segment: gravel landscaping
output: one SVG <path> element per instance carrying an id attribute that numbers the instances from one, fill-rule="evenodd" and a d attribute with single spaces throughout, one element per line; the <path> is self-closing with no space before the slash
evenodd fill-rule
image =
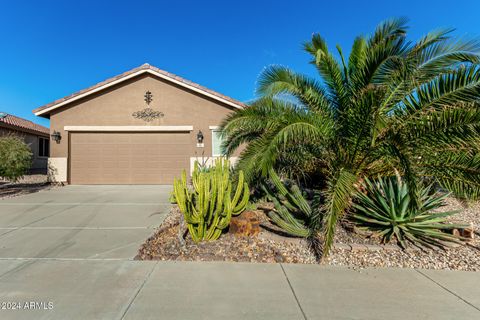
<path id="1" fill-rule="evenodd" d="M 240 237 L 226 232 L 217 241 L 194 243 L 187 234 L 184 244 L 179 241 L 179 230 L 181 214 L 175 205 L 171 212 L 154 234 L 141 246 L 136 259 L 141 260 L 213 261 L 265 262 L 270 263 L 280 262 L 287 263 L 318 263 L 318 260 L 306 241 L 301 239 L 286 237 L 271 231 L 275 229 L 265 218 L 261 219 L 262 230 L 257 236 L 249 237 Z M 380 245 L 377 239 L 367 237 L 351 232 L 352 227 L 347 224 L 338 227 L 336 237 L 335 245 L 329 256 L 323 263 L 331 265 L 346 266 L 355 268 L 376 267 L 392 267 L 457 270 L 480 271 L 480 244 L 478 231 L 480 224 L 480 202 L 467 206 L 450 197 L 442 211 L 453 210 L 464 210 L 452 218 L 452 222 L 473 223 L 476 231 L 475 239 L 462 246 L 454 247 L 443 250 L 421 250 L 417 248 L 402 250 L 396 245 Z"/>
<path id="2" fill-rule="evenodd" d="M 238 237 L 228 233 L 223 235 L 217 241 L 203 242 L 196 244 L 187 235 L 184 246 L 181 244 L 178 238 L 181 214 L 176 206 L 169 214 L 157 231 L 142 245 L 136 258 L 140 260 L 166 260 L 189 261 L 227 261 L 250 262 L 277 262 L 300 263 L 316 263 L 316 259 L 309 249 L 305 241 L 297 239 L 293 241 L 276 240 L 264 237 L 264 231 L 255 237 Z"/>
<path id="3" fill-rule="evenodd" d="M 480 221 L 480 202 L 469 204 L 462 203 L 454 198 L 447 198 L 445 206 L 439 210 L 442 211 L 463 210 L 450 218 L 451 222 L 457 222 L 469 224 L 472 223 L 476 232 L 474 240 L 469 242 L 464 246 L 455 247 L 444 250 L 421 250 L 417 249 L 399 250 L 367 250 L 361 247 L 350 250 L 342 248 L 335 248 L 332 253 L 328 258 L 328 264 L 335 265 L 359 267 L 395 267 L 414 268 L 480 271 L 480 241 L 479 237 Z M 345 244 L 357 243 L 366 244 L 371 244 L 375 243 L 375 239 L 363 238 L 353 233 L 348 233 L 343 230 L 339 230 L 336 240 L 340 243 Z"/>
<path id="4" fill-rule="evenodd" d="M 13 197 L 32 193 L 52 188 L 54 186 L 49 183 L 47 175 L 43 174 L 35 174 L 31 175 L 27 175 L 21 178 L 15 183 L 3 180 L 0 180 L 0 199 L 5 198 L 9 198 Z"/>

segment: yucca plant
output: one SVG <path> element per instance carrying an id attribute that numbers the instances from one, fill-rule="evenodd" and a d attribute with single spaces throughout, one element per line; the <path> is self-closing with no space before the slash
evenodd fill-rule
<path id="1" fill-rule="evenodd" d="M 318 208 L 321 217 L 309 226 L 312 234 L 323 240 L 323 255 L 327 255 L 332 245 L 337 224 L 350 209 L 352 198 L 364 178 L 393 175 L 397 172 L 405 179 L 413 206 L 419 203 L 417 190 L 422 180 L 429 179 L 460 197 L 475 198 L 480 197 L 480 108 L 478 104 L 480 95 L 480 39 L 467 39 L 452 36 L 452 30 L 438 30 L 427 34 L 417 41 L 407 39 L 406 19 L 392 19 L 380 24 L 371 35 L 357 37 L 353 42 L 349 56 L 345 56 L 338 45 L 334 53 L 329 49 L 325 40 L 317 33 L 303 46 L 319 75 L 319 79 L 314 79 L 282 66 L 269 66 L 260 74 L 257 90 L 259 97 L 246 108 L 234 112 L 222 124 L 225 151 L 230 155 L 241 146 L 245 146 L 236 167 L 243 171 L 249 184 L 261 177 L 266 179 L 271 168 L 282 174 L 298 175 L 289 178 L 310 182 L 321 191 L 323 202 Z"/>
<path id="2" fill-rule="evenodd" d="M 466 225 L 448 224 L 446 218 L 460 211 L 436 212 L 431 211 L 444 205 L 444 201 L 448 194 L 433 193 L 431 185 L 419 189 L 418 206 L 413 206 L 408 187 L 399 176 L 381 178 L 374 180 L 366 179 L 363 184 L 363 192 L 357 192 L 353 206 L 355 211 L 352 215 L 353 220 L 359 229 L 372 233 L 377 236 L 381 237 L 383 243 L 388 243 L 394 238 L 402 248 L 406 249 L 408 241 L 417 246 L 422 246 L 430 248 L 437 247 L 443 248 L 452 242 L 459 243 L 459 238 L 445 231 L 466 227 Z"/>

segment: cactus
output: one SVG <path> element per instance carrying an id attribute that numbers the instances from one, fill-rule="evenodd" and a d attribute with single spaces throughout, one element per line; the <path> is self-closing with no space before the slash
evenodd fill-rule
<path id="1" fill-rule="evenodd" d="M 192 186 L 187 185 L 187 177 L 185 169 L 181 177 L 174 180 L 174 194 L 180 210 L 183 214 L 189 232 L 192 238 L 196 242 L 214 240 L 219 238 L 223 230 L 228 227 L 232 216 L 240 214 L 244 210 L 248 203 L 249 199 L 249 189 L 247 184 L 244 180 L 243 171 L 239 171 L 238 182 L 234 191 L 230 177 L 230 165 L 228 160 L 220 158 L 215 161 L 215 165 L 208 170 L 200 170 L 197 162 L 195 162 L 192 177 Z"/>
<path id="2" fill-rule="evenodd" d="M 172 191 L 169 196 L 169 202 L 172 204 L 176 204 L 176 200 L 174 192 Z"/>
<path id="3" fill-rule="evenodd" d="M 270 180 L 273 184 L 276 190 L 274 191 L 266 184 L 263 185 L 263 190 L 266 192 L 267 196 L 274 204 L 275 209 L 268 212 L 268 216 L 272 222 L 289 234 L 298 237 L 306 237 L 310 236 L 311 232 L 308 226 L 309 221 L 312 217 L 312 210 L 309 204 L 303 196 L 298 186 L 294 183 L 288 190 L 284 184 L 272 169 L 269 174 Z"/>

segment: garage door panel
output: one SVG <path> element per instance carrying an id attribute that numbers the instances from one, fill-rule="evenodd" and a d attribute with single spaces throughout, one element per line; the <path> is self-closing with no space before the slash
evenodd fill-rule
<path id="1" fill-rule="evenodd" d="M 187 168 L 189 164 L 189 153 L 191 141 L 189 133 L 83 133 L 72 133 L 70 139 L 70 180 L 72 184 L 171 184 L 174 177 L 179 175 L 183 169 Z"/>

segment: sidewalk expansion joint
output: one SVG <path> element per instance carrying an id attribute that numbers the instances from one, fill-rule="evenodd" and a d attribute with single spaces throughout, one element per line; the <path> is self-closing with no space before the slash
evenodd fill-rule
<path id="1" fill-rule="evenodd" d="M 416 271 L 420 274 L 434 283 L 438 286 L 456 297 L 460 300 L 472 307 L 478 311 L 480 311 L 480 308 L 479 308 L 460 296 L 446 287 L 442 285 L 438 282 L 433 279 L 424 273 L 419 270 L 415 269 L 415 271 Z"/>
<path id="2" fill-rule="evenodd" d="M 123 312 L 121 317 L 119 318 L 122 320 L 124 319 L 128 311 L 135 300 L 143 288 L 158 264 L 158 260 L 152 267 L 148 274 L 147 275 L 144 280 L 138 288 L 133 296 L 130 300 L 128 304 Z"/>
<path id="3" fill-rule="evenodd" d="M 293 287 L 285 271 L 282 263 L 279 263 L 281 269 L 288 284 L 296 302 L 299 308 L 304 319 L 307 320 L 307 317 L 301 305 Z"/>

